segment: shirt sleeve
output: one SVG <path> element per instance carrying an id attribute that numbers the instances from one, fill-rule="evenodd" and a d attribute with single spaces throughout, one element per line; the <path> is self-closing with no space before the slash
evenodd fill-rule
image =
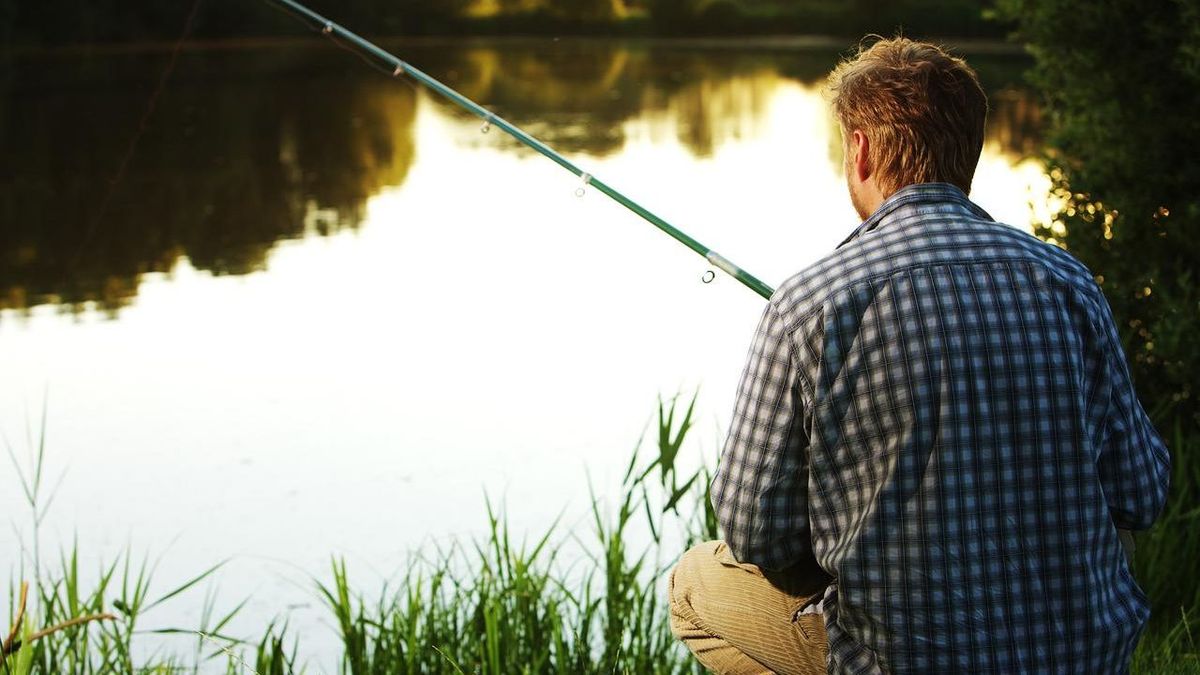
<path id="1" fill-rule="evenodd" d="M 765 569 L 781 569 L 812 554 L 807 503 L 807 439 L 804 435 L 802 401 L 797 390 L 799 374 L 788 334 L 775 306 L 770 302 L 764 312 L 753 340 L 737 392 L 733 416 L 718 468 L 711 487 L 712 502 L 727 545 L 739 562 L 754 564 Z"/>
<path id="2" fill-rule="evenodd" d="M 1119 528 L 1137 530 L 1149 529 L 1165 504 L 1169 484 L 1170 462 L 1168 451 L 1137 397 L 1109 306 L 1102 295 L 1099 301 L 1101 346 L 1109 379 L 1107 413 L 1103 422 L 1104 441 L 1098 457 L 1099 475 L 1114 523 Z"/>

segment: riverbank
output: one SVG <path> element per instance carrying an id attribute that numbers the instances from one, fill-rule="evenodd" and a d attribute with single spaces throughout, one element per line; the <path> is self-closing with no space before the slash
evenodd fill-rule
<path id="1" fill-rule="evenodd" d="M 819 0 L 780 2 L 725 0 L 610 0 L 588 3 L 566 3 L 543 0 L 497 3 L 472 3 L 467 0 L 434 0 L 398 5 L 367 0 L 336 4 L 312 0 L 312 9 L 347 27 L 363 34 L 421 36 L 487 36 L 526 35 L 550 37 L 591 36 L 610 38 L 757 36 L 786 34 L 825 35 L 854 39 L 870 33 L 889 35 L 899 32 L 912 37 L 956 36 L 974 38 L 1004 39 L 1011 31 L 1011 23 L 994 19 L 976 0 L 873 2 L 836 3 Z M 213 3 L 199 3 L 193 16 L 191 3 L 153 8 L 104 1 L 82 12 L 61 0 L 49 0 L 36 6 L 16 6 L 15 0 L 0 0 L 0 46 L 42 46 L 156 41 L 175 42 L 183 31 L 200 40 L 286 36 L 303 32 L 305 27 L 266 1 L 233 8 Z"/>
<path id="2" fill-rule="evenodd" d="M 676 556 L 693 542 L 718 537 L 707 493 L 709 469 L 682 470 L 681 454 L 693 425 L 694 397 L 685 408 L 677 399 L 660 406 L 654 444 L 630 460 L 615 500 L 592 494 L 591 531 L 574 533 L 556 523 L 532 534 L 512 527 L 501 508 L 487 502 L 485 537 L 428 548 L 413 556 L 394 583 L 366 594 L 354 585 L 357 578 L 342 559 L 334 557 L 328 577 L 313 580 L 314 593 L 337 637 L 337 653 L 320 655 L 306 649 L 315 636 L 293 630 L 284 609 L 255 635 L 232 635 L 228 626 L 247 601 L 233 605 L 205 596 L 196 625 L 138 631 L 147 613 L 164 603 L 185 602 L 218 574 L 221 562 L 161 593 L 152 568 L 127 555 L 103 567 L 99 579 L 87 589 L 81 581 L 78 551 L 68 551 L 55 567 L 38 565 L 29 601 L 16 605 L 23 592 L 10 586 L 8 616 L 27 616 L 5 633 L 21 643 L 3 663 L 13 675 L 89 675 L 93 673 L 166 672 L 183 668 L 209 672 L 274 674 L 346 672 L 351 675 L 429 673 L 657 673 L 671 675 L 698 672 L 697 666 L 669 632 L 664 582 Z M 1154 603 L 1159 588 L 1194 563 L 1194 541 L 1183 534 L 1195 515 L 1189 485 L 1194 485 L 1200 464 L 1190 461 L 1185 439 L 1176 437 L 1175 498 L 1155 528 L 1138 540 L 1137 575 Z M 1133 674 L 1181 675 L 1200 672 L 1197 607 L 1168 608 L 1155 603 L 1155 618 L 1134 656 Z M 42 452 L 21 478 L 37 513 Z M 33 639 L 35 631 L 48 628 L 46 636 Z"/>
<path id="3" fill-rule="evenodd" d="M 405 47 L 427 48 L 522 47 L 545 44 L 549 41 L 556 43 L 621 47 L 649 47 L 706 51 L 724 51 L 728 50 L 774 52 L 845 51 L 853 48 L 858 39 L 832 35 L 785 34 L 749 36 L 691 37 L 650 37 L 644 36 L 606 37 L 582 35 L 556 36 L 533 35 L 397 36 L 374 36 L 367 34 L 368 38 L 386 48 L 399 50 Z M 14 46 L 9 51 L 10 56 L 23 58 L 157 54 L 167 54 L 175 50 L 175 43 L 164 41 L 138 41 L 64 45 L 36 45 Z M 329 43 L 306 34 L 298 36 L 241 37 L 189 40 L 181 47 L 184 52 L 201 52 L 312 49 L 330 49 Z M 1027 53 L 1022 45 L 1000 39 L 947 36 L 932 39 L 955 52 L 983 56 L 1023 56 Z"/>

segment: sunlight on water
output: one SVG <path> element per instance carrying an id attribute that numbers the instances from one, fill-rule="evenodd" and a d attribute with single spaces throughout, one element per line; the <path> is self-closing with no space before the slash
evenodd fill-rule
<path id="1" fill-rule="evenodd" d="M 38 295 L 10 290 L 9 308 L 0 314 L 0 427 L 21 455 L 46 391 L 50 465 L 67 473 L 43 533 L 47 546 L 77 540 L 85 554 L 109 558 L 125 546 L 166 554 L 158 573 L 169 585 L 226 556 L 236 560 L 222 578 L 222 593 L 232 599 L 253 593 L 244 624 L 255 627 L 294 604 L 293 625 L 303 630 L 317 620 L 305 575 L 323 575 L 330 554 L 345 554 L 367 574 L 390 575 L 413 547 L 480 530 L 484 493 L 506 500 L 513 524 L 538 532 L 567 506 L 566 529 L 588 529 L 586 467 L 603 493 L 619 476 L 658 396 L 703 387 L 693 459 L 714 457 L 762 299 L 726 276 L 704 285 L 705 261 L 591 188 L 577 199 L 578 178 L 423 94 L 372 80 L 326 116 L 353 115 L 334 154 L 296 111 L 284 111 L 277 147 L 265 154 L 279 176 L 267 180 L 250 168 L 238 169 L 243 191 L 295 190 L 299 196 L 274 208 L 286 224 L 240 249 L 217 246 L 235 234 L 206 234 L 128 263 L 121 257 L 94 274 L 137 288 L 110 308 L 90 290 L 75 297 L 82 313 L 10 299 Z M 589 171 L 773 285 L 830 251 L 857 224 L 839 167 L 837 134 L 815 81 L 805 83 L 762 65 L 661 88 L 638 88 L 634 76 L 651 61 L 618 49 L 585 96 L 633 98 L 632 113 L 545 115 L 517 109 Z M 1049 184 L 1035 162 L 1025 161 L 992 135 L 980 164 L 973 197 L 997 219 L 1025 227 Z M 501 65 L 496 54 L 462 59 L 463 89 L 499 100 Z M 67 299 L 78 285 L 54 286 L 49 273 L 8 286 Z M 241 202 L 236 216 L 269 231 L 268 200 Z M 0 506 L 27 537 L 17 489 L 0 490 Z M 17 534 L 7 527 L 0 536 L 0 563 L 12 570 L 19 554 Z M 192 217 L 181 203 L 158 212 L 163 219 Z M 113 250 L 128 251 L 152 239 L 141 232 Z M 159 619 L 164 623 L 189 623 L 197 610 Z M 306 638 L 306 649 L 323 650 L 333 643 Z"/>

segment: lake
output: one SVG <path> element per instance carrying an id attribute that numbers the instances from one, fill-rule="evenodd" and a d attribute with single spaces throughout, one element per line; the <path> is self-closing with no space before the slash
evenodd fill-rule
<path id="1" fill-rule="evenodd" d="M 414 85 L 374 72 L 353 56 L 315 39 L 216 45 L 185 50 L 164 89 L 154 93 L 169 52 L 151 47 L 16 55 L 0 77 L 0 261 L 0 431 L 26 471 L 45 411 L 46 484 L 55 497 L 39 530 L 44 563 L 75 540 L 88 567 L 126 552 L 159 560 L 155 586 L 163 592 L 223 558 L 232 560 L 218 575 L 221 607 L 251 597 L 233 632 L 256 637 L 269 618 L 285 615 L 304 636 L 303 651 L 331 671 L 336 640 L 312 594 L 310 576 L 325 577 L 331 555 L 344 556 L 364 591 L 401 569 L 412 551 L 483 531 L 485 495 L 504 502 L 513 528 L 536 535 L 563 513 L 563 530 L 587 532 L 588 475 L 601 496 L 613 491 L 660 397 L 700 390 L 698 421 L 686 462 L 715 459 L 747 347 L 763 305 L 761 297 L 722 274 L 706 285 L 707 262 L 593 189 L 577 198 L 578 178 Z M 858 224 L 845 190 L 837 130 L 822 101 L 821 81 L 846 46 L 827 40 L 632 42 L 568 39 L 387 42 L 402 57 L 562 151 L 573 161 L 773 286 L 830 250 Z M 1025 60 L 1004 50 L 966 47 L 991 97 L 990 129 L 971 197 L 998 219 L 1023 228 L 1044 209 L 1049 181 L 1030 157 L 1039 147 L 1037 105 L 1019 81 Z M 32 554 L 33 529 L 19 481 L 11 472 L 1 478 L 0 506 L 13 526 L 0 528 L 0 566 L 16 578 Z M 148 626 L 194 625 L 203 598 L 197 593 L 147 615 Z"/>

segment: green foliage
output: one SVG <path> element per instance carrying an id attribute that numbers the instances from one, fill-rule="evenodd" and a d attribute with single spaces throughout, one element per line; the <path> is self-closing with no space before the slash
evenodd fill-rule
<path id="1" fill-rule="evenodd" d="M 1193 612 L 1185 612 L 1177 618 L 1173 617 L 1174 623 L 1168 629 L 1145 636 L 1132 657 L 1131 672 L 1141 675 L 1197 675 L 1200 671 L 1200 618 Z"/>
<path id="2" fill-rule="evenodd" d="M 982 18 L 990 0 L 857 0 L 851 3 L 822 0 L 504 0 L 481 4 L 467 0 L 308 0 L 314 10 L 367 35 L 540 34 L 674 35 L 835 34 L 856 38 L 867 32 L 961 36 L 1001 36 L 1005 28 Z M 19 3 L 14 0 L 0 0 L 0 48 L 11 42 L 22 46 L 175 40 L 192 2 L 140 3 L 117 0 L 47 0 Z M 204 0 L 194 30 L 198 38 L 294 35 L 296 25 L 263 1 Z M 493 14 L 476 15 L 479 6 L 493 9 Z"/>
<path id="3" fill-rule="evenodd" d="M 287 631 L 286 625 L 279 628 L 277 634 L 275 625 L 271 624 L 266 630 L 263 637 L 256 648 L 253 670 L 260 675 L 282 675 L 295 673 L 297 666 L 297 644 L 293 642 L 290 650 L 285 646 L 284 637 Z M 229 674 L 242 673 L 236 666 L 244 666 L 240 656 L 229 661 Z"/>
<path id="4" fill-rule="evenodd" d="M 695 666 L 670 633 L 661 581 L 668 567 L 660 567 L 653 556 L 664 541 L 664 525 L 690 532 L 693 519 L 679 514 L 679 489 L 691 495 L 684 503 L 696 504 L 703 493 L 698 480 L 704 469 L 682 478 L 676 465 L 679 448 L 690 429 L 691 405 L 676 424 L 677 398 L 659 406 L 658 455 L 642 468 L 635 452 L 622 480 L 622 490 L 614 513 L 605 507 L 605 500 L 592 494 L 592 537 L 587 540 L 560 537 L 555 526 L 533 542 L 514 542 L 506 520 L 488 504 L 488 535 L 482 540 L 436 552 L 431 559 L 416 559 L 397 588 L 384 588 L 373 601 L 354 592 L 343 561 L 333 561 L 332 583 L 319 585 L 319 593 L 335 618 L 345 648 L 341 667 L 350 675 L 429 673 L 693 673 Z M 568 551 L 583 555 L 577 562 L 563 566 L 560 560 Z M 649 538 L 637 527 L 643 513 Z M 630 547 L 638 539 L 648 540 L 648 547 Z"/>
<path id="5" fill-rule="evenodd" d="M 1167 438 L 1174 455 L 1171 483 L 1173 488 L 1170 499 L 1154 528 L 1138 538 L 1135 556 L 1135 577 L 1158 613 L 1155 617 L 1156 626 L 1173 623 L 1181 611 L 1195 614 L 1194 619 L 1200 620 L 1200 586 L 1196 581 L 1196 561 L 1200 561 L 1200 538 L 1194 534 L 1200 530 L 1200 435 L 1185 435 L 1177 422 L 1175 433 Z"/>
<path id="6" fill-rule="evenodd" d="M 1031 78 L 1045 98 L 1050 171 L 1062 206 L 1051 222 L 1043 224 L 1041 234 L 1064 245 L 1096 273 L 1126 339 L 1126 347 L 1140 395 L 1159 420 L 1181 419 L 1192 428 L 1200 421 L 1194 372 L 1200 360 L 1200 285 L 1196 276 L 1200 258 L 1200 239 L 1193 235 L 1200 216 L 1200 156 L 1194 150 L 1200 125 L 1200 0 L 1167 0 L 1151 3 L 1068 0 L 1002 0 L 1001 11 L 1020 22 L 1020 35 L 1037 59 Z"/>
<path id="7" fill-rule="evenodd" d="M 648 11 L 654 31 L 661 35 L 743 35 L 766 34 L 838 35 L 857 38 L 869 32 L 890 35 L 899 32 L 911 36 L 930 35 L 960 37 L 969 36 L 1003 36 L 1005 24 L 985 18 L 990 3 L 979 0 L 904 0 L 897 2 L 885 2 L 881 0 L 856 0 L 852 2 L 829 2 L 822 0 L 800 0 L 796 2 L 757 2 L 750 0 L 649 0 Z"/>
<path id="8" fill-rule="evenodd" d="M 655 29 L 659 34 L 668 35 L 673 35 L 685 32 L 688 24 L 698 15 L 701 4 L 698 0 L 650 0 L 649 11 Z"/>
<path id="9" fill-rule="evenodd" d="M 129 551 L 106 565 L 102 563 L 91 577 L 82 570 L 77 546 L 61 553 L 54 568 L 43 563 L 38 543 L 40 526 L 54 498 L 54 488 L 47 490 L 45 411 L 24 467 L 7 438 L 3 439 L 31 515 L 33 546 L 26 550 L 32 570 L 14 570 L 18 578 L 30 573 L 34 581 L 9 586 L 8 599 L 10 628 L 0 627 L 0 672 L 22 675 L 106 675 L 110 673 L 167 673 L 177 671 L 182 661 L 172 655 L 139 656 L 144 634 L 199 636 L 202 632 L 211 643 L 224 647 L 238 642 L 221 634 L 245 602 L 217 615 L 215 594 L 210 592 L 203 601 L 199 629 L 162 628 L 152 630 L 138 629 L 139 621 L 150 611 L 190 591 L 211 578 L 224 563 L 215 564 L 167 592 L 156 595 L 152 592 L 153 566 L 146 557 L 136 562 Z M 217 654 L 204 655 L 199 641 L 192 662 L 198 665 Z"/>
<path id="10" fill-rule="evenodd" d="M 381 0 L 341 0 L 334 2 L 317 0 L 307 4 L 315 10 L 347 26 L 357 26 L 356 30 L 369 34 L 411 34 L 418 35 L 454 32 L 453 27 L 470 4 L 470 0 L 405 0 L 402 4 Z"/>
<path id="11" fill-rule="evenodd" d="M 565 18 L 588 22 L 611 22 L 621 18 L 624 13 L 624 3 L 620 0 L 545 0 L 545 5 L 552 13 Z"/>
<path id="12" fill-rule="evenodd" d="M 240 642 L 221 633 L 241 608 L 240 604 L 219 615 L 215 615 L 216 597 L 210 592 L 203 601 L 201 622 L 197 629 L 167 628 L 148 630 L 138 628 L 139 621 L 154 608 L 192 589 L 212 576 L 219 564 L 168 592 L 157 596 L 152 595 L 152 567 L 146 559 L 135 563 L 129 552 L 106 565 L 102 565 L 91 580 L 80 568 L 78 549 L 61 554 L 57 567 L 44 570 L 33 585 L 31 598 L 27 601 L 14 587 L 9 589 L 10 608 L 25 607 L 25 615 L 14 625 L 19 642 L 11 643 L 12 653 L 0 658 L 0 671 L 38 675 L 106 675 L 111 673 L 170 672 L 182 666 L 183 659 L 173 654 L 150 653 L 144 649 L 147 634 L 178 635 L 199 639 L 198 632 L 204 632 L 211 644 L 198 643 L 191 663 L 198 664 L 223 655 L 223 649 L 205 651 L 204 647 L 234 645 Z"/>

